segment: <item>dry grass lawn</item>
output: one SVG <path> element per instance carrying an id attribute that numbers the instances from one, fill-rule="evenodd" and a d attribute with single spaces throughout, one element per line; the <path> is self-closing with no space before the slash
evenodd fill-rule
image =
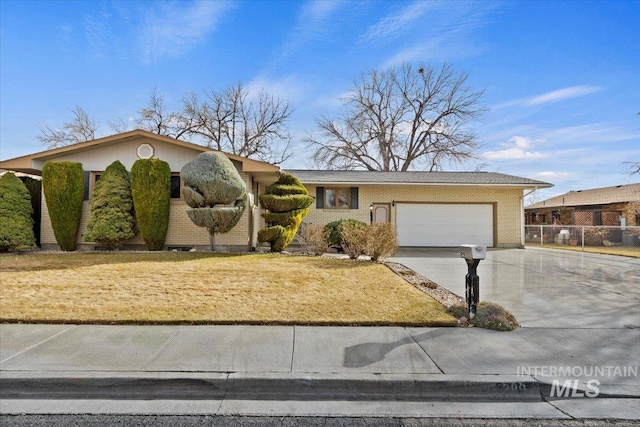
<path id="1" fill-rule="evenodd" d="M 10 322 L 85 323 L 288 324 L 347 325 L 406 325 L 439 326 L 455 325 L 455 320 L 443 306 L 396 275 L 384 265 L 346 260 L 267 254 L 237 255 L 202 253 L 128 253 L 77 253 L 9 255 L 0 256 L 0 321 Z"/>

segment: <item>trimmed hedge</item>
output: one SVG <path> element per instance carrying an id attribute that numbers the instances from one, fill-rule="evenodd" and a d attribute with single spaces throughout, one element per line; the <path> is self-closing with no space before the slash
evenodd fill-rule
<path id="1" fill-rule="evenodd" d="M 0 177 L 0 252 L 12 251 L 18 249 L 27 249 L 33 247 L 35 243 L 35 238 L 33 230 L 33 226 L 31 198 L 28 190 L 24 183 L 12 173 L 8 172 Z"/>
<path id="2" fill-rule="evenodd" d="M 277 182 L 266 188 L 266 193 L 259 197 L 261 207 L 270 211 L 262 215 L 267 224 L 266 228 L 259 231 L 257 239 L 261 242 L 269 242 L 271 246 L 271 251 L 280 252 L 286 248 L 294 238 L 296 234 L 304 216 L 308 213 L 313 200 L 306 189 L 295 176 L 287 173 L 282 173 Z"/>
<path id="3" fill-rule="evenodd" d="M 76 237 L 82 214 L 82 207 L 84 196 L 84 174 L 81 162 L 46 162 L 42 171 L 42 182 L 46 203 L 55 237 L 58 244 L 63 251 L 74 251 L 76 247 Z"/>
<path id="4" fill-rule="evenodd" d="M 85 241 L 98 243 L 104 245 L 110 250 L 120 247 L 123 241 L 135 237 L 135 222 L 133 214 L 133 202 L 129 175 L 123 164 L 116 160 L 108 166 L 97 182 L 93 191 L 90 217 L 83 237 Z"/>
<path id="5" fill-rule="evenodd" d="M 143 239 L 148 249 L 154 251 L 163 249 L 169 225 L 171 190 L 171 171 L 168 163 L 159 159 L 139 159 L 133 164 L 131 172 L 131 184 L 133 201 L 137 224 Z"/>

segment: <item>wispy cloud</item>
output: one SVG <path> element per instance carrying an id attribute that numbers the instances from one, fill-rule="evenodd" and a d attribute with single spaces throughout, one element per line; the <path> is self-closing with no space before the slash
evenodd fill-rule
<path id="1" fill-rule="evenodd" d="M 526 101 L 524 105 L 536 105 L 550 103 L 584 96 L 601 90 L 601 88 L 596 86 L 581 85 L 579 86 L 574 86 L 553 91 L 534 97 Z"/>
<path id="2" fill-rule="evenodd" d="M 517 106 L 534 106 L 552 103 L 584 96 L 600 91 L 602 87 L 586 85 L 578 85 L 552 91 L 542 94 L 529 97 L 521 98 L 503 103 L 492 107 L 493 110 L 499 110 L 505 108 Z"/>
<path id="3" fill-rule="evenodd" d="M 531 176 L 535 179 L 555 181 L 562 181 L 567 179 L 572 175 L 568 172 L 547 171 L 544 171 L 536 173 Z"/>
<path id="4" fill-rule="evenodd" d="M 531 139 L 520 136 L 513 136 L 506 144 L 502 144 L 506 147 L 500 150 L 488 151 L 483 154 L 483 157 L 489 160 L 531 160 L 542 159 L 548 157 L 548 154 L 531 150 L 532 144 Z"/>
<path id="5" fill-rule="evenodd" d="M 454 2 L 436 1 L 427 2 L 416 1 L 387 15 L 368 28 L 360 38 L 360 42 L 377 46 L 392 41 L 399 48 L 383 63 L 383 67 L 419 60 L 451 60 L 474 56 L 482 52 L 486 48 L 481 39 L 474 33 L 490 21 L 490 13 L 498 7 L 496 2 L 478 2 L 458 1 Z"/>
<path id="6" fill-rule="evenodd" d="M 257 98 L 262 91 L 277 98 L 290 101 L 295 105 L 308 95 L 310 84 L 293 74 L 276 79 L 272 79 L 262 76 L 255 77 L 250 82 L 246 84 L 246 88 L 250 96 Z"/>
<path id="7" fill-rule="evenodd" d="M 111 59 L 116 56 L 133 56 L 145 64 L 155 63 L 167 57 L 176 58 L 193 49 L 215 30 L 225 12 L 232 8 L 233 4 L 227 0 L 214 1 L 197 0 L 193 1 L 145 2 L 132 6 L 123 2 L 99 3 L 95 10 L 84 17 L 84 33 L 89 55 L 96 59 Z"/>
<path id="8" fill-rule="evenodd" d="M 321 39 L 329 30 L 326 24 L 328 20 L 332 17 L 343 4 L 343 2 L 334 0 L 312 0 L 304 4 L 301 8 L 296 19 L 296 23 L 293 28 L 282 47 L 281 52 L 281 57 L 286 57 L 293 54 L 302 48 L 306 44 L 311 41 Z"/>
<path id="9" fill-rule="evenodd" d="M 178 57 L 203 41 L 215 28 L 223 14 L 231 7 L 231 3 L 227 1 L 196 1 L 191 3 L 181 2 L 164 5 L 159 9 L 149 11 L 143 22 L 139 38 L 139 44 L 141 57 L 144 63 L 156 62 L 164 57 Z"/>
<path id="10" fill-rule="evenodd" d="M 392 38 L 396 36 L 404 30 L 411 24 L 420 19 L 427 11 L 435 8 L 440 3 L 435 1 L 431 2 L 417 1 L 408 5 L 397 12 L 383 18 L 373 25 L 369 27 L 365 33 L 361 38 L 361 41 L 366 42 L 377 41 Z"/>

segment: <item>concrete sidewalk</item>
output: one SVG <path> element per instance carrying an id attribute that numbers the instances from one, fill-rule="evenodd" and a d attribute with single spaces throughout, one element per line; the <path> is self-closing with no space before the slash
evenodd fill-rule
<path id="1" fill-rule="evenodd" d="M 0 325 L 0 392 L 2 413 L 191 413 L 277 415 L 460 416 L 552 418 L 615 418 L 640 419 L 640 383 L 637 375 L 640 329 L 573 330 L 536 328 L 523 328 L 508 333 L 469 328 L 197 326 L 130 326 Z M 617 372 L 610 370 L 598 377 L 598 398 L 564 396 L 550 397 L 552 380 L 579 380 L 575 393 L 592 391 L 587 383 L 595 377 L 588 367 L 618 367 L 632 370 Z M 569 367 L 572 376 L 565 378 L 550 370 Z"/>

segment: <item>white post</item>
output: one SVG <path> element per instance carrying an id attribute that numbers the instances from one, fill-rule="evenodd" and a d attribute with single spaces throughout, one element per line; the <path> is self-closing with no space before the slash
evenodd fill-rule
<path id="1" fill-rule="evenodd" d="M 582 226 L 582 250 L 584 253 L 585 241 L 584 226 Z"/>
<path id="2" fill-rule="evenodd" d="M 540 230 L 541 248 L 543 245 L 543 225 L 540 225 Z"/>

